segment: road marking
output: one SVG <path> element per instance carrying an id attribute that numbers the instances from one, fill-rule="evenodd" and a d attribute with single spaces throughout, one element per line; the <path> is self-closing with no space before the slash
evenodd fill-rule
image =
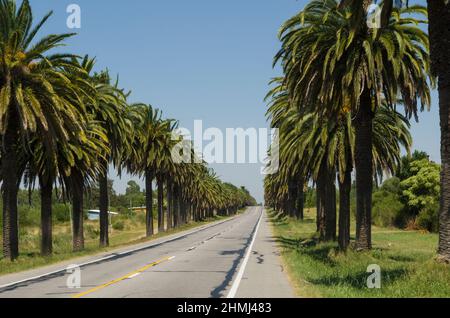
<path id="1" fill-rule="evenodd" d="M 263 215 L 263 211 L 262 209 L 261 213 L 257 226 L 253 235 L 253 237 L 249 247 L 248 248 L 244 259 L 241 265 L 237 275 L 227 296 L 227 298 L 234 298 L 236 294 L 243 276 L 247 264 L 251 255 L 252 250 L 262 219 Z"/>
<path id="2" fill-rule="evenodd" d="M 78 265 L 78 267 L 82 267 L 100 262 L 106 260 L 112 259 L 118 256 L 124 255 L 136 252 L 167 243 L 174 241 L 179 239 L 208 229 L 236 219 L 243 214 L 239 214 L 222 221 L 218 221 L 214 223 L 201 226 L 193 230 L 160 242 L 154 243 L 133 249 L 122 252 L 116 253 L 111 254 L 101 258 L 92 260 Z M 40 279 L 46 277 L 61 273 L 66 272 L 67 268 L 64 268 L 27 278 L 17 281 L 5 284 L 0 286 L 0 293 L 2 293 L 3 289 L 17 285 L 23 283 Z"/>
<path id="3" fill-rule="evenodd" d="M 117 283 L 122 281 L 126 279 L 129 279 L 135 277 L 139 275 L 143 272 L 150 268 L 158 265 L 164 262 L 169 261 L 175 258 L 175 256 L 170 256 L 172 257 L 167 257 L 157 261 L 151 263 L 137 270 L 127 274 L 121 277 L 106 283 L 93 288 L 81 293 L 75 295 L 71 298 L 80 298 L 87 295 Z"/>

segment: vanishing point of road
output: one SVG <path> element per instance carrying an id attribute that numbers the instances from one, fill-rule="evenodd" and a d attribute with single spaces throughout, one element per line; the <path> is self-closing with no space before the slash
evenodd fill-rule
<path id="1" fill-rule="evenodd" d="M 244 213 L 233 218 L 213 223 L 191 230 L 179 233 L 156 240 L 117 250 L 113 253 L 92 256 L 29 271 L 0 277 L 0 298 L 93 298 L 226 298 L 264 298 L 295 297 L 281 263 L 276 241 L 272 234 L 268 218 L 262 207 L 251 207 Z M 67 288 L 67 281 L 71 274 L 64 269 L 74 262 L 80 264 L 81 288 Z"/>

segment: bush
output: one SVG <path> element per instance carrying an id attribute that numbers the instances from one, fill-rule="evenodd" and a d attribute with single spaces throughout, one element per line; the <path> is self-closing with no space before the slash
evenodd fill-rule
<path id="1" fill-rule="evenodd" d="M 19 225 L 22 226 L 39 226 L 40 224 L 40 210 L 39 208 L 28 205 L 22 205 L 18 207 L 18 211 Z"/>
<path id="2" fill-rule="evenodd" d="M 96 226 L 92 224 L 86 224 L 84 227 L 86 236 L 91 239 L 94 239 L 99 237 L 99 230 L 98 226 Z"/>
<path id="3" fill-rule="evenodd" d="M 146 214 L 144 213 L 138 213 L 136 217 L 136 221 L 139 223 L 144 224 L 146 223 Z"/>
<path id="4" fill-rule="evenodd" d="M 53 205 L 53 219 L 57 222 L 69 222 L 70 220 L 70 215 L 71 211 L 70 210 L 70 206 L 65 204 L 59 203 L 57 203 Z"/>
<path id="5" fill-rule="evenodd" d="M 373 206 L 372 210 L 373 218 L 373 223 L 378 226 L 385 227 L 393 226 L 397 226 L 403 223 L 403 215 L 404 205 L 399 201 L 399 196 L 393 193 L 388 192 L 384 191 L 376 191 L 373 196 Z"/>
<path id="6" fill-rule="evenodd" d="M 434 204 L 421 210 L 419 214 L 416 219 L 416 223 L 419 228 L 425 230 L 432 232 L 438 232 L 439 224 L 439 216 L 438 218 L 439 212 L 439 206 L 438 204 Z"/>
<path id="7" fill-rule="evenodd" d="M 114 230 L 118 230 L 120 231 L 124 230 L 125 226 L 125 225 L 124 221 L 120 220 L 115 221 L 112 225 L 112 226 Z"/>

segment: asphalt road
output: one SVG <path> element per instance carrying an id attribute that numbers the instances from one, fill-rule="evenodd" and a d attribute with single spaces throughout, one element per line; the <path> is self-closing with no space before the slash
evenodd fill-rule
<path id="1" fill-rule="evenodd" d="M 65 271 L 41 277 L 45 273 L 45 269 L 41 269 L 37 272 L 27 272 L 0 278 L 0 298 L 22 297 L 27 298 L 58 298 L 62 297 L 75 298 L 185 298 L 196 298 L 205 297 L 222 298 L 226 297 L 259 298 L 293 297 L 294 294 L 281 265 L 275 240 L 272 236 L 267 216 L 261 207 L 251 207 L 243 214 L 225 222 L 214 223 L 199 229 L 177 234 L 154 242 L 139 245 L 111 255 L 88 259 L 89 264 L 80 267 L 80 288 L 68 288 L 67 279 L 76 284 L 76 280 L 69 280 L 75 276 Z M 22 280 L 26 280 L 22 283 L 8 285 Z M 48 273 L 56 269 L 48 267 Z M 39 275 L 33 280 L 26 279 Z"/>

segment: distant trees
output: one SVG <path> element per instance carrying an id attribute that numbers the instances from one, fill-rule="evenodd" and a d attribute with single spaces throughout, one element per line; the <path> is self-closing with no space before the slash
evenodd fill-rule
<path id="1" fill-rule="evenodd" d="M 438 231 L 438 217 L 440 194 L 440 165 L 433 162 L 428 159 L 428 155 L 424 152 L 416 151 L 413 155 L 409 155 L 402 157 L 402 163 L 396 176 L 388 179 L 375 191 L 373 195 L 374 223 L 381 226 L 386 226 L 411 227 L 436 232 Z"/>

